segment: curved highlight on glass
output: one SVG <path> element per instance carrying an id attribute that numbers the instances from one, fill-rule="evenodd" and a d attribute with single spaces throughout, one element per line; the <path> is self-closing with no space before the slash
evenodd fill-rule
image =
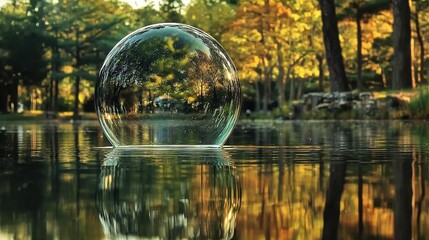
<path id="1" fill-rule="evenodd" d="M 229 136 L 239 115 L 241 102 L 241 90 L 235 67 L 231 59 L 221 45 L 205 32 L 188 25 L 172 23 L 166 23 L 148 26 L 135 31 L 124 38 L 111 50 L 101 68 L 96 86 L 95 103 L 97 114 L 104 133 L 114 147 L 180 147 L 184 146 L 203 147 L 221 147 Z"/>

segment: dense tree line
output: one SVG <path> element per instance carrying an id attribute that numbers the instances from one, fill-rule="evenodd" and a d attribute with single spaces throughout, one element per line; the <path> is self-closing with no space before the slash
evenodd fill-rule
<path id="1" fill-rule="evenodd" d="M 242 83 L 245 108 L 261 111 L 267 111 L 299 98 L 306 92 L 315 91 L 376 90 L 410 88 L 427 83 L 429 73 L 427 47 L 429 31 L 429 1 L 385 0 L 313 0 L 309 1 L 245 0 L 194 0 L 186 5 L 180 0 L 162 0 L 156 5 L 150 1 L 142 8 L 133 8 L 122 1 L 110 0 L 61 0 L 55 3 L 44 0 L 13 0 L 0 7 L 0 112 L 10 112 L 19 110 L 19 104 L 24 104 L 25 108 L 44 110 L 54 115 L 59 111 L 73 111 L 76 118 L 81 110 L 91 110 L 93 106 L 93 85 L 104 58 L 117 41 L 133 30 L 150 24 L 162 22 L 182 22 L 204 29 L 223 44 L 237 65 Z"/>

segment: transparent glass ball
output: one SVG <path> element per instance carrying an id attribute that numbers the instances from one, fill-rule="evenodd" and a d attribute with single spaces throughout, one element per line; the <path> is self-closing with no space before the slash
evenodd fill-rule
<path id="1" fill-rule="evenodd" d="M 106 136 L 115 147 L 135 147 L 139 146 L 150 147 L 181 146 L 218 147 L 222 146 L 231 132 L 239 115 L 241 100 L 241 90 L 235 67 L 231 59 L 221 45 L 213 38 L 206 33 L 194 27 L 182 24 L 169 23 L 148 26 L 135 31 L 124 38 L 113 48 L 106 58 L 101 68 L 96 86 L 95 101 L 96 109 L 100 123 Z"/>

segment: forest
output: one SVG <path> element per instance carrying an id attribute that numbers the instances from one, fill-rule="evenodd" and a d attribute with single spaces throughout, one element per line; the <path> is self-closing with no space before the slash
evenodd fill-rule
<path id="1" fill-rule="evenodd" d="M 420 88 L 427 85 L 429 76 L 429 0 L 312 0 L 308 1 L 294 0 L 171 0 L 147 1 L 140 7 L 132 7 L 126 2 L 114 0 L 7 0 L 0 8 L 0 113 L 36 110 L 48 112 L 55 116 L 58 112 L 71 111 L 76 119 L 80 113 L 94 111 L 94 87 L 98 72 L 107 54 L 118 41 L 131 32 L 147 25 L 164 22 L 180 22 L 200 28 L 210 34 L 224 46 L 236 65 L 241 83 L 244 109 L 265 113 L 289 104 L 310 92 L 367 91 L 385 91 Z"/>

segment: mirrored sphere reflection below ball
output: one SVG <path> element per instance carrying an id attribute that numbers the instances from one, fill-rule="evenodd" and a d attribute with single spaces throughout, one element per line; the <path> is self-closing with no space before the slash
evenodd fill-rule
<path id="1" fill-rule="evenodd" d="M 206 33 L 196 28 L 182 24 L 165 23 L 145 27 L 135 31 L 124 38 L 111 50 L 101 68 L 96 86 L 96 98 L 95 102 L 97 114 L 106 136 L 115 147 L 140 146 L 150 147 L 165 146 L 193 146 L 218 147 L 222 146 L 231 132 L 239 115 L 241 98 L 240 86 L 235 67 L 226 52 L 218 42 Z"/>

